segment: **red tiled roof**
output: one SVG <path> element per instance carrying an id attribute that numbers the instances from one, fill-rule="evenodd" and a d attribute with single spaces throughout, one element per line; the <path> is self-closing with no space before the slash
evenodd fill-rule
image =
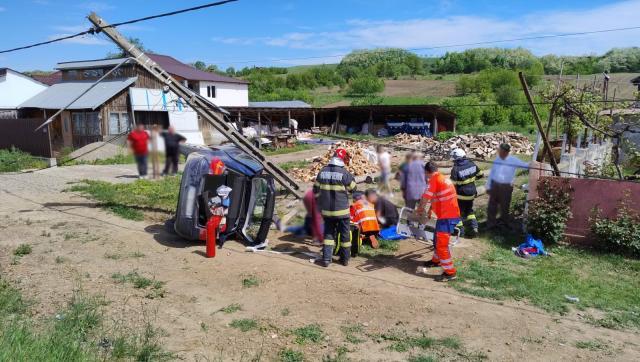
<path id="1" fill-rule="evenodd" d="M 247 84 L 249 83 L 247 81 L 200 70 L 179 61 L 172 57 L 158 54 L 147 54 L 151 59 L 160 65 L 165 70 L 169 73 L 189 80 L 207 81 L 228 83 Z"/>
<path id="2" fill-rule="evenodd" d="M 62 78 L 62 73 L 61 71 L 57 71 L 47 75 L 33 75 L 32 78 L 40 82 L 50 86 L 61 82 Z"/>

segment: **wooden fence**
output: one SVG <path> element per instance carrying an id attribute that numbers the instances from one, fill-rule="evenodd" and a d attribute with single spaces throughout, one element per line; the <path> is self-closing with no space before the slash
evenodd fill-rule
<path id="1" fill-rule="evenodd" d="M 0 119 L 0 149 L 9 149 L 13 147 L 37 156 L 49 158 L 53 157 L 52 153 L 49 130 L 47 126 L 38 131 L 33 131 L 45 121 L 42 119 Z"/>

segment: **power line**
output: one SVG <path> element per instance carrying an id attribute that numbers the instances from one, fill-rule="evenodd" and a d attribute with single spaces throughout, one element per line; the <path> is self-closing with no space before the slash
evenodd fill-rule
<path id="1" fill-rule="evenodd" d="M 171 16 L 175 15 L 223 5 L 233 2 L 240 1 L 238 0 L 226 0 L 222 1 L 214 2 L 198 6 L 159 14 L 140 18 L 134 19 L 112 24 L 105 27 L 92 27 L 85 31 L 41 42 L 0 51 L 0 54 L 8 53 L 32 48 L 45 45 L 63 41 L 75 38 L 89 34 L 93 35 L 99 32 L 106 27 L 113 28 L 124 25 L 127 25 L 159 18 Z"/>
<path id="2" fill-rule="evenodd" d="M 410 48 L 406 48 L 407 51 L 421 51 L 470 46 L 484 45 L 511 42 L 519 41 L 534 40 L 557 38 L 605 33 L 634 30 L 639 30 L 640 26 L 636 26 L 632 27 L 613 28 L 590 31 L 544 35 L 497 40 L 492 40 L 476 42 L 441 45 L 428 47 Z M 341 54 L 319 56 L 298 57 L 288 58 L 252 60 L 212 62 L 214 64 L 236 64 L 255 63 L 264 61 L 277 62 L 296 60 L 309 60 L 327 58 L 331 58 L 344 57 L 350 53 L 343 53 Z"/>

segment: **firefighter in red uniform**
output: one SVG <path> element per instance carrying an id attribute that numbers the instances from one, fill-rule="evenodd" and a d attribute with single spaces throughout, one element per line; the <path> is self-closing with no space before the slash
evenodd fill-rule
<path id="1" fill-rule="evenodd" d="M 432 162 L 428 162 L 425 166 L 425 175 L 429 179 L 428 188 L 423 195 L 417 210 L 417 216 L 423 215 L 426 208 L 426 204 L 431 203 L 426 217 L 430 218 L 432 213 L 437 216 L 434 244 L 434 253 L 432 259 L 425 264 L 426 267 L 442 267 L 444 271 L 436 280 L 439 281 L 448 281 L 456 278 L 456 270 L 454 267 L 449 243 L 451 234 L 454 233 L 456 225 L 460 222 L 460 211 L 458 206 L 456 189 L 451 180 L 447 178 L 439 172 L 436 164 Z"/>

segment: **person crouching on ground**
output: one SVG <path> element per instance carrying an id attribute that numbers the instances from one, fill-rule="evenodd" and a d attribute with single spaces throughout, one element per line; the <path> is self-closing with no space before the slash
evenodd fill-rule
<path id="1" fill-rule="evenodd" d="M 365 195 L 375 193 L 375 190 L 370 189 L 366 191 L 364 195 L 354 196 L 355 201 L 351 208 L 351 219 L 353 223 L 357 224 L 362 240 L 369 242 L 374 249 L 378 249 L 379 245 L 377 239 L 380 229 L 377 218 L 375 207 L 375 203 L 371 203 Z"/>
<path id="2" fill-rule="evenodd" d="M 143 124 L 138 123 L 135 130 L 130 133 L 127 138 L 128 143 L 134 155 L 137 166 L 139 177 L 141 179 L 147 179 L 147 174 L 148 165 L 147 163 L 149 150 L 148 149 L 148 144 L 150 137 L 148 133 L 147 133 Z"/>
<path id="3" fill-rule="evenodd" d="M 379 196 L 375 190 L 371 189 L 365 191 L 365 197 L 370 204 L 375 205 L 375 209 L 378 223 L 382 229 L 397 225 L 399 219 L 399 215 L 397 206 L 383 196 Z"/>
<path id="4" fill-rule="evenodd" d="M 423 217 L 428 203 L 430 204 L 426 215 L 427 219 L 431 218 L 432 212 L 437 217 L 434 241 L 434 253 L 432 259 L 425 264 L 426 267 L 435 267 L 440 266 L 443 270 L 443 274 L 436 278 L 437 281 L 447 281 L 456 279 L 456 270 L 453 264 L 453 260 L 450 247 L 450 236 L 455 230 L 456 226 L 460 221 L 460 212 L 457 199 L 456 190 L 452 182 L 438 171 L 437 165 L 432 162 L 428 162 L 425 166 L 425 175 L 428 180 L 428 187 L 419 203 L 416 213 L 419 217 Z"/>
<path id="5" fill-rule="evenodd" d="M 340 261 L 345 266 L 349 264 L 351 245 L 350 220 L 350 209 L 351 197 L 356 188 L 355 178 L 345 167 L 350 162 L 350 156 L 346 150 L 339 148 L 326 166 L 321 169 L 316 178 L 313 189 L 324 223 L 323 258 L 316 263 L 327 268 L 331 264 L 333 252 L 338 236 L 340 236 Z"/>

